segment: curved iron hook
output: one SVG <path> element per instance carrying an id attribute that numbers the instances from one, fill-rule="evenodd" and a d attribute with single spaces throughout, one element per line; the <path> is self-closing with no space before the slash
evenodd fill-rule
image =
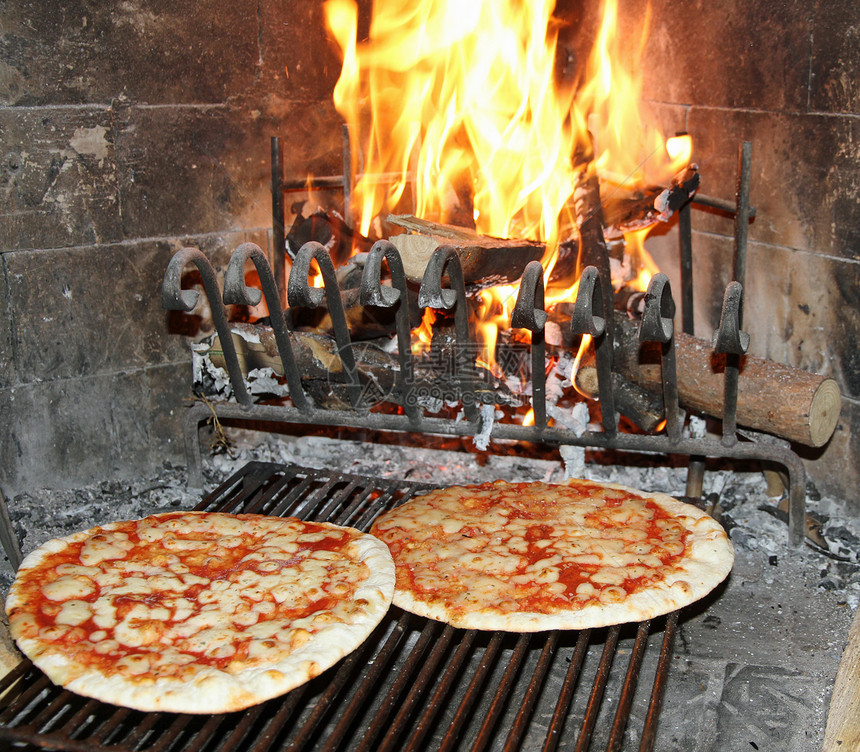
<path id="1" fill-rule="evenodd" d="M 546 427 L 546 349 L 544 328 L 547 320 L 543 274 L 544 270 L 540 262 L 535 260 L 527 265 L 521 277 L 517 299 L 511 317 L 511 326 L 528 329 L 531 333 L 532 408 L 534 412 L 535 426 L 539 431 Z"/>
<path id="2" fill-rule="evenodd" d="M 295 256 L 288 280 L 288 301 L 290 306 L 318 307 L 325 297 L 332 323 L 339 356 L 349 380 L 347 389 L 352 407 L 358 407 L 361 397 L 361 387 L 358 377 L 349 329 L 333 263 L 327 250 L 319 242 L 309 241 L 303 245 Z M 308 284 L 311 260 L 316 260 L 323 278 L 324 289 L 315 288 Z"/>
<path id="3" fill-rule="evenodd" d="M 605 433 L 611 437 L 617 433 L 617 421 L 615 412 L 612 369 L 612 351 L 613 345 L 607 331 L 606 301 L 604 299 L 604 290 L 599 271 L 596 266 L 590 265 L 585 268 L 580 277 L 575 304 L 570 323 L 570 332 L 575 335 L 590 335 L 593 340 L 598 381 L 598 394 L 601 405 L 602 424 Z"/>
<path id="4" fill-rule="evenodd" d="M 663 273 L 658 273 L 651 278 L 644 300 L 644 309 L 640 329 L 639 340 L 666 343 L 673 339 L 674 329 L 675 305 L 668 276 Z"/>
<path id="5" fill-rule="evenodd" d="M 226 315 L 226 310 L 219 290 L 216 273 L 209 260 L 198 248 L 186 247 L 175 253 L 168 265 L 162 284 L 162 306 L 168 310 L 191 311 L 197 304 L 200 294 L 194 290 L 182 290 L 181 285 L 182 272 L 187 264 L 192 263 L 196 266 L 201 276 L 212 314 L 213 321 L 220 340 L 231 385 L 238 401 L 245 407 L 251 406 L 253 400 L 246 387 L 239 363 Z"/>
<path id="6" fill-rule="evenodd" d="M 678 403 L 678 394 L 674 336 L 674 324 L 675 306 L 668 277 L 663 273 L 658 273 L 651 279 L 644 301 L 644 309 L 639 334 L 640 341 L 661 343 L 661 366 L 664 406 L 667 424 L 666 429 L 670 442 L 678 442 L 681 434 L 681 416 Z"/>
<path id="7" fill-rule="evenodd" d="M 290 395 L 294 405 L 305 413 L 311 406 L 304 392 L 293 352 L 289 334 L 280 302 L 280 296 L 268 260 L 260 247 L 253 243 L 247 242 L 238 246 L 233 252 L 225 274 L 223 299 L 226 305 L 257 305 L 264 295 Z M 245 285 L 244 270 L 247 260 L 252 260 L 258 273 L 262 290 Z"/>
<path id="8" fill-rule="evenodd" d="M 436 249 L 427 264 L 419 290 L 418 301 L 419 306 L 447 310 L 454 309 L 454 323 L 457 351 L 455 359 L 456 375 L 460 381 L 464 410 L 468 419 L 474 422 L 479 416 L 476 404 L 477 391 L 475 390 L 474 361 L 475 352 L 472 348 L 473 343 L 470 332 L 464 278 L 460 260 L 453 247 L 445 245 Z M 446 270 L 450 282 L 451 288 L 442 288 L 442 280 Z"/>
<path id="9" fill-rule="evenodd" d="M 743 290 L 739 281 L 733 281 L 726 287 L 719 327 L 713 337 L 714 351 L 725 355 L 723 416 L 723 429 L 722 442 L 724 446 L 732 446 L 738 441 L 737 432 L 737 410 L 740 364 L 740 358 L 748 349 L 750 342 L 750 335 L 740 330 Z"/>
<path id="10" fill-rule="evenodd" d="M 585 267 L 580 277 L 574 309 L 571 317 L 570 326 L 572 334 L 587 334 L 595 338 L 599 337 L 605 333 L 606 329 L 605 307 L 598 269 L 594 265 Z"/>
<path id="11" fill-rule="evenodd" d="M 528 263 L 523 272 L 520 282 L 517 299 L 512 313 L 511 324 L 514 327 L 527 329 L 533 333 L 543 331 L 546 324 L 547 318 L 545 307 L 543 274 L 544 270 L 542 264 L 536 260 Z"/>
<path id="12" fill-rule="evenodd" d="M 395 246 L 388 240 L 379 240 L 373 245 L 368 253 L 361 280 L 360 299 L 361 304 L 390 308 L 396 306 L 395 319 L 400 370 L 398 377 L 400 392 L 403 398 L 403 408 L 413 424 L 417 424 L 421 415 L 413 398 L 415 383 L 412 357 L 409 315 L 407 303 L 407 283 L 401 257 Z M 387 263 L 393 286 L 383 285 L 381 280 L 382 264 L 383 258 Z"/>
<path id="13" fill-rule="evenodd" d="M 721 353 L 730 353 L 736 355 L 742 355 L 746 353 L 750 344 L 750 335 L 740 330 L 741 310 L 743 295 L 743 288 L 739 281 L 733 281 L 726 287 L 719 327 L 713 338 L 713 345 L 716 352 Z"/>

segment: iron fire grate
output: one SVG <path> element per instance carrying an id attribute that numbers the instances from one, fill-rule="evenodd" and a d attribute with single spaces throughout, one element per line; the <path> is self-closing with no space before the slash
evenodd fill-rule
<path id="1" fill-rule="evenodd" d="M 359 649 L 306 685 L 246 711 L 208 716 L 139 712 L 91 700 L 57 687 L 26 660 L 0 682 L 0 738 L 15 748 L 99 752 L 139 751 L 154 752 L 262 752 L 272 750 L 353 750 L 365 752 L 432 750 L 652 750 L 679 613 L 655 621 L 602 629 L 524 634 L 460 630 L 392 608 L 384 621 Z M 367 477 L 252 461 L 204 499 L 197 509 L 236 513 L 257 513 L 329 521 L 367 530 L 377 515 L 430 488 L 427 484 Z"/>

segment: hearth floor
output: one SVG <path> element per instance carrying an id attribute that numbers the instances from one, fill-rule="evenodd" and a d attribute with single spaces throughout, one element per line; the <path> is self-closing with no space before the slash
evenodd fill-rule
<path id="1" fill-rule="evenodd" d="M 762 474 L 720 471 L 706 474 L 706 492 L 718 494 L 736 551 L 735 567 L 727 581 L 703 601 L 687 609 L 680 620 L 655 750 L 659 752 L 726 752 L 730 750 L 762 750 L 804 752 L 821 748 L 832 687 L 860 595 L 860 520 L 845 516 L 838 501 L 809 495 L 810 512 L 827 518 L 823 531 L 837 560 L 805 546 L 794 550 L 787 544 L 787 527 L 761 508 L 774 502 L 766 498 Z M 560 481 L 565 477 L 562 462 L 552 459 L 539 460 L 483 455 L 480 464 L 473 454 L 312 438 L 288 440 L 243 433 L 234 436 L 233 456 L 219 455 L 207 459 L 205 471 L 209 488 L 252 459 L 283 462 L 353 473 L 441 483 L 476 482 L 492 479 Z M 158 511 L 193 507 L 201 494 L 184 488 L 181 468 L 168 468 L 157 477 L 99 484 L 82 489 L 25 493 L 8 499 L 10 514 L 25 554 L 46 540 L 112 520 L 134 518 Z M 584 476 L 648 489 L 683 495 L 684 470 L 664 467 L 622 467 L 588 463 Z M 5 558 L 0 567 L 0 587 L 4 596 L 14 574 Z"/>

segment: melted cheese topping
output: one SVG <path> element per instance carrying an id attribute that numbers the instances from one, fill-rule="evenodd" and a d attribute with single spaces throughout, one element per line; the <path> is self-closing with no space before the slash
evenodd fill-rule
<path id="1" fill-rule="evenodd" d="M 351 548 L 356 531 L 289 518 L 178 512 L 97 528 L 75 542 L 46 553 L 37 566 L 20 571 L 16 584 L 19 605 L 9 613 L 15 637 L 38 638 L 47 648 L 73 656 L 78 665 L 100 669 L 118 667 L 125 675 L 148 681 L 154 676 L 181 678 L 205 665 L 231 673 L 271 663 L 305 643 L 321 627 L 350 620 L 369 604 L 351 596 L 370 571 Z"/>
<path id="2" fill-rule="evenodd" d="M 498 613 L 526 612 L 543 614 L 580 609 L 588 605 L 618 603 L 631 594 L 653 586 L 678 571 L 687 551 L 688 532 L 683 518 L 669 514 L 651 499 L 581 480 L 558 486 L 538 483 L 512 484 L 500 481 L 477 486 L 446 489 L 414 499 L 378 518 L 370 532 L 388 544 L 396 565 L 396 588 L 422 602 L 441 605 L 454 615 L 490 609 Z"/>

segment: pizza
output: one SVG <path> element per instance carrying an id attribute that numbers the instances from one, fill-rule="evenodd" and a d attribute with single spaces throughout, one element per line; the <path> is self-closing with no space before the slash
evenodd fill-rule
<path id="1" fill-rule="evenodd" d="M 310 680 L 360 645 L 387 613 L 394 590 L 394 566 L 388 550 L 380 541 L 357 530 L 337 525 L 258 515 L 174 511 L 134 521 L 116 522 L 45 543 L 24 559 L 6 601 L 11 633 L 20 648 L 53 682 L 85 696 L 144 711 L 215 713 L 239 710 L 288 691 Z"/>
<path id="2" fill-rule="evenodd" d="M 640 491 L 614 484 L 574 480 L 562 484 L 497 482 L 441 489 L 413 499 L 379 517 L 369 531 L 388 545 L 394 558 L 396 573 L 394 604 L 405 610 L 461 628 L 529 632 L 556 629 L 583 629 L 648 619 L 677 609 L 703 597 L 725 578 L 733 565 L 733 549 L 723 528 L 703 511 L 665 495 Z"/>

